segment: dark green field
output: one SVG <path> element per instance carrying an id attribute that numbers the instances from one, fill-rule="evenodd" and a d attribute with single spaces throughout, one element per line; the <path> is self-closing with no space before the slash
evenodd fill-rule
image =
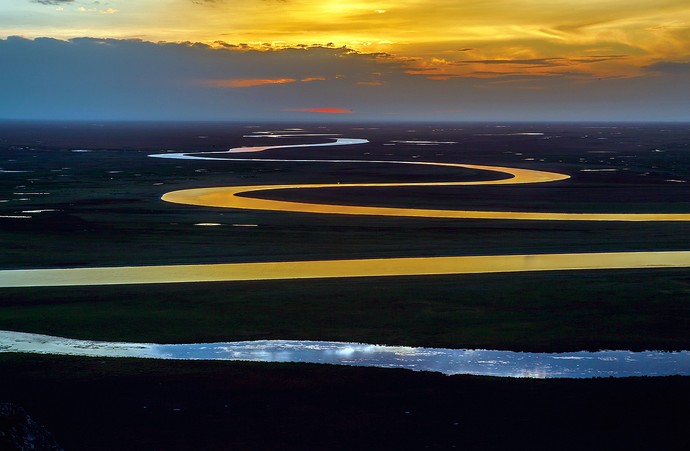
<path id="1" fill-rule="evenodd" d="M 683 270 L 635 270 L 543 273 L 343 279 L 151 285 L 104 287 L 0 288 L 1 305 L 0 329 L 26 331 L 75 338 L 138 342 L 181 343 L 266 339 L 325 340 L 433 347 L 493 349 L 545 352 L 614 349 L 647 350 L 654 349 L 681 350 L 690 348 L 690 304 L 686 301 L 690 293 L 690 276 Z"/>
<path id="2" fill-rule="evenodd" d="M 2 355 L 0 399 L 19 403 L 49 428 L 67 449 L 426 449 L 505 449 L 672 449 L 689 423 L 690 382 L 688 377 L 573 381 L 505 380 L 312 365 L 268 365 L 210 362 L 161 362 Z M 166 204 L 158 199 L 166 191 L 203 186 L 322 182 L 459 180 L 482 178 L 481 172 L 388 165 L 163 160 L 146 157 L 164 151 L 218 150 L 241 145 L 278 145 L 286 141 L 240 137 L 256 129 L 221 124 L 143 125 L 34 124 L 2 123 L 0 127 L 0 169 L 6 170 L 0 182 L 0 262 L 2 269 L 459 255 L 656 250 L 688 250 L 690 227 L 684 223 L 463 221 L 336 216 L 227 210 Z M 690 269 L 564 272 L 105 287 L 0 288 L 0 329 L 76 338 L 171 343 L 265 339 L 309 339 L 458 348 L 478 348 L 547 352 L 609 349 L 690 350 Z M 690 133 L 685 126 L 622 126 L 616 129 L 589 128 L 585 125 L 522 125 L 512 126 L 521 131 L 545 130 L 547 136 L 482 137 L 489 126 L 421 127 L 410 137 L 406 127 L 371 130 L 340 126 L 334 132 L 371 139 L 370 145 L 268 151 L 265 158 L 334 158 L 439 161 L 524 167 L 572 174 L 571 180 L 542 185 L 415 190 L 330 190 L 269 193 L 275 198 L 414 207 L 557 211 L 690 212 Z M 440 146 L 383 145 L 410 138 L 458 142 Z M 196 226 L 204 221 L 222 223 L 217 227 Z M 588 169 L 612 169 L 616 171 L 581 172 Z"/>

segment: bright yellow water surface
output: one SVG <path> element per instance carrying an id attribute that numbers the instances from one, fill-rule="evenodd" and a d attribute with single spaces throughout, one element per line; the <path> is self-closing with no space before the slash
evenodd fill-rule
<path id="1" fill-rule="evenodd" d="M 310 203 L 251 198 L 238 195 L 261 191 L 285 189 L 364 187 L 417 187 L 520 184 L 550 182 L 568 179 L 568 175 L 550 172 L 517 168 L 463 164 L 424 162 L 402 162 L 392 161 L 389 163 L 398 163 L 466 168 L 498 172 L 510 175 L 511 177 L 497 180 L 406 183 L 307 184 L 239 186 L 202 188 L 169 192 L 162 196 L 162 200 L 173 203 L 212 207 L 328 214 L 439 218 L 472 219 L 548 220 L 569 221 L 690 221 L 690 213 L 582 213 L 501 211 L 447 210 L 400 208 Z"/>
<path id="2" fill-rule="evenodd" d="M 530 271 L 690 267 L 690 251 L 669 252 L 640 252 L 472 256 L 333 260 L 282 262 L 114 267 L 7 270 L 0 271 L 0 287 L 140 284 L 256 280 L 396 276 L 433 275 Z M 174 203 L 200 206 L 330 214 L 475 219 L 622 221 L 690 221 L 690 214 L 631 214 L 444 210 L 398 208 L 293 202 L 253 198 L 238 195 L 261 191 L 289 189 L 359 187 L 414 187 L 517 184 L 550 182 L 568 179 L 566 174 L 508 167 L 429 162 L 388 161 L 384 163 L 428 165 L 491 171 L 506 174 L 510 177 L 496 180 L 407 183 L 305 184 L 220 187 L 191 189 L 166 193 L 161 199 Z M 358 160 L 283 160 L 271 159 L 267 161 L 370 162 Z M 167 154 L 165 158 L 217 159 L 209 157 L 188 157 L 184 154 Z M 322 145 L 335 145 L 343 142 L 337 142 Z"/>
<path id="3" fill-rule="evenodd" d="M 166 265 L 158 266 L 15 270 L 0 270 L 0 287 L 18 287 L 139 284 L 294 279 L 395 276 L 439 275 L 535 271 L 690 267 L 690 251 L 672 251 L 668 252 L 642 252 L 504 255 L 480 256 L 404 258 L 335 260 L 191 265 Z"/>

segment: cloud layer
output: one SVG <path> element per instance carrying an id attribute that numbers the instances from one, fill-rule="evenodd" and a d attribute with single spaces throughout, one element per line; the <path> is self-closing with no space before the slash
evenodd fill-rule
<path id="1" fill-rule="evenodd" d="M 473 76 L 477 73 L 508 75 L 517 71 L 525 75 L 546 72 L 525 61 L 544 61 L 568 67 L 568 72 L 577 72 L 596 77 L 635 77 L 644 73 L 643 67 L 662 61 L 686 62 L 690 60 L 690 4 L 685 0 L 496 0 L 480 2 L 448 0 L 422 0 L 378 1 L 256 0 L 245 2 L 222 0 L 162 0 L 151 2 L 132 0 L 0 0 L 0 34 L 33 37 L 47 36 L 64 39 L 86 36 L 106 38 L 137 38 L 152 41 L 213 43 L 219 41 L 256 48 L 278 48 L 319 45 L 345 46 L 364 53 L 386 52 L 414 64 L 416 71 L 437 77 Z M 490 61 L 515 61 L 513 65 L 496 63 L 487 71 L 480 69 Z M 599 55 L 617 55 L 621 58 L 595 58 Z"/>
<path id="2" fill-rule="evenodd" d="M 642 75 L 634 77 L 598 77 L 582 72 L 567 59 L 543 58 L 468 60 L 464 51 L 454 64 L 472 70 L 462 76 L 439 75 L 437 69 L 421 70 L 416 62 L 382 53 L 368 54 L 341 47 L 317 46 L 260 51 L 237 45 L 186 43 L 156 43 L 139 40 L 82 38 L 67 40 L 11 37 L 0 41 L 0 60 L 3 64 L 0 80 L 0 118 L 55 119 L 286 120 L 303 118 L 306 113 L 335 119 L 364 120 L 690 120 L 690 71 L 685 61 L 658 61 L 641 69 Z M 591 55 L 577 64 L 595 64 L 625 58 L 618 55 Z M 539 69 L 528 73 L 519 70 L 523 66 Z M 500 73 L 493 71 L 494 66 L 504 68 Z"/>
<path id="3" fill-rule="evenodd" d="M 31 0 L 31 2 L 46 5 L 57 5 L 74 2 L 74 0 Z"/>

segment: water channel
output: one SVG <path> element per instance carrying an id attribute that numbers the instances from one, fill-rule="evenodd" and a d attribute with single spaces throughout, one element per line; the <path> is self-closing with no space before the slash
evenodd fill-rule
<path id="1" fill-rule="evenodd" d="M 468 374 L 473 375 L 525 378 L 579 378 L 690 375 L 690 351 L 667 352 L 651 351 L 638 352 L 622 351 L 547 353 L 411 347 L 323 341 L 268 340 L 210 343 L 176 344 L 109 342 L 71 339 L 44 335 L 6 331 L 0 331 L 0 352 L 13 352 L 96 357 L 123 357 L 156 359 L 310 363 L 370 367 L 397 368 L 419 371 L 439 372 L 448 375 Z"/>
<path id="2" fill-rule="evenodd" d="M 667 352 L 659 351 L 632 352 L 622 351 L 547 353 L 410 347 L 340 342 L 271 340 L 216 343 L 170 344 L 110 342 L 74 339 L 0 330 L 0 352 L 10 352 L 100 357 L 125 357 L 158 359 L 312 363 L 391 368 L 438 372 L 449 375 L 464 374 L 507 377 L 576 378 L 690 375 L 690 351 Z M 437 257 L 306 262 L 282 262 L 106 268 L 67 268 L 0 271 L 0 287 L 127 284 L 300 278 L 454 274 L 492 272 L 679 267 L 690 267 L 690 251 L 674 252 L 638 252 L 586 254 L 509 255 L 462 257 Z M 507 173 L 511 178 L 476 182 L 446 182 L 422 183 L 325 185 L 274 185 L 191 189 L 167 193 L 162 199 L 175 203 L 206 206 L 316 213 L 499 219 L 638 221 L 689 221 L 690 214 L 593 214 L 414 210 L 300 203 L 241 197 L 235 194 L 274 189 L 327 188 L 347 186 L 414 186 L 529 183 L 565 180 L 568 175 L 523 169 L 443 163 L 391 161 L 395 164 L 419 164 L 461 167 Z M 234 148 L 224 152 L 176 153 L 150 155 L 159 158 L 188 159 L 223 159 L 208 154 L 256 152 L 283 147 L 307 147 L 367 143 L 362 139 L 335 138 L 331 143 Z M 333 163 L 342 160 L 324 160 Z"/>

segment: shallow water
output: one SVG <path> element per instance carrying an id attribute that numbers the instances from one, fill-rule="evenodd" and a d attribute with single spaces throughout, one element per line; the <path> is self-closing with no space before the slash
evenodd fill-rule
<path id="1" fill-rule="evenodd" d="M 130 357 L 155 359 L 314 363 L 354 366 L 392 368 L 436 372 L 451 375 L 465 374 L 489 376 L 529 378 L 577 378 L 690 375 L 690 352 L 616 351 L 548 353 L 410 347 L 340 342 L 269 340 L 218 343 L 162 344 L 88 341 L 0 330 L 0 352 L 13 352 L 100 357 Z"/>
<path id="2" fill-rule="evenodd" d="M 375 277 L 466 274 L 569 270 L 679 268 L 690 267 L 690 251 L 663 251 L 659 252 L 638 252 L 502 255 L 475 256 L 366 259 L 297 261 L 214 264 L 110 267 L 63 268 L 16 270 L 0 270 L 0 287 L 70 286 L 172 283 L 304 279 L 356 277 Z"/>
<path id="3" fill-rule="evenodd" d="M 258 341 L 252 342 L 176 345 L 161 345 L 156 348 L 170 358 L 183 359 L 243 360 L 262 362 L 295 362 L 410 369 L 408 370 L 439 372 L 447 375 L 466 374 L 507 377 L 558 378 L 624 377 L 637 376 L 690 375 L 690 352 L 641 352 L 619 351 L 581 352 L 552 354 L 486 350 L 398 347 L 365 344 L 311 341 Z"/>

